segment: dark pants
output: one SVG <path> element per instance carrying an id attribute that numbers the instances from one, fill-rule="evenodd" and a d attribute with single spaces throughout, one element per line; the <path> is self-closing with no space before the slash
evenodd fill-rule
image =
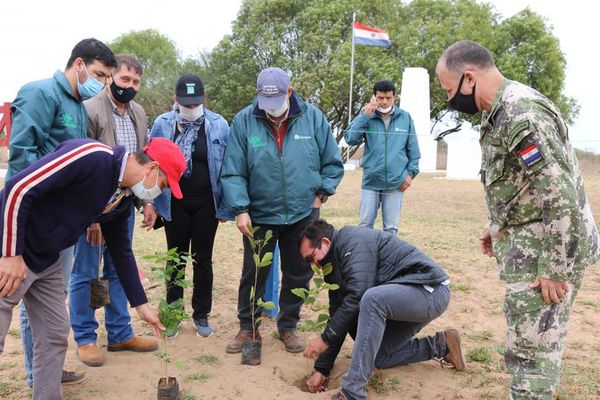
<path id="1" fill-rule="evenodd" d="M 191 251 L 193 258 L 193 285 L 192 304 L 194 320 L 204 317 L 211 312 L 213 279 L 212 261 L 213 245 L 219 221 L 215 217 L 214 197 L 210 194 L 203 196 L 186 195 L 180 200 L 171 198 L 171 207 L 172 221 L 165 221 L 165 231 L 168 249 L 177 248 L 179 253 Z M 169 282 L 167 292 L 167 302 L 171 303 L 183 297 L 183 288 L 172 284 L 175 274 Z M 176 269 L 180 271 L 186 267 L 181 265 Z"/>
<path id="2" fill-rule="evenodd" d="M 273 252 L 278 241 L 281 258 L 281 268 L 282 274 L 279 304 L 279 312 L 277 324 L 280 332 L 296 329 L 301 308 L 303 303 L 302 299 L 292 293 L 291 289 L 302 287 L 308 289 L 313 273 L 308 264 L 302 257 L 298 248 L 298 239 L 300 234 L 313 218 L 318 217 L 318 212 L 313 212 L 313 214 L 291 225 L 263 225 L 255 224 L 261 228 L 254 234 L 254 238 L 262 239 L 268 229 L 272 231 L 273 237 L 263 250 L 263 254 L 267 252 Z M 238 315 L 241 329 L 252 330 L 252 325 L 250 299 L 251 288 L 254 284 L 255 268 L 252 249 L 246 237 L 243 238 L 244 254 L 243 266 L 238 295 Z M 255 303 L 260 298 L 264 298 L 265 284 L 270 272 L 271 266 L 259 269 L 255 293 Z M 255 305 L 255 319 L 260 316 L 261 311 Z"/>

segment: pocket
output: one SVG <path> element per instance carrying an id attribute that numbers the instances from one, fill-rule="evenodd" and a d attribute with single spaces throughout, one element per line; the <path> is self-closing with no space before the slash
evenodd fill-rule
<path id="1" fill-rule="evenodd" d="M 547 305 L 544 301 L 541 291 L 536 289 L 531 289 L 528 287 L 531 282 L 521 282 L 507 285 L 503 309 L 507 315 L 517 315 L 532 312 L 538 310 Z"/>

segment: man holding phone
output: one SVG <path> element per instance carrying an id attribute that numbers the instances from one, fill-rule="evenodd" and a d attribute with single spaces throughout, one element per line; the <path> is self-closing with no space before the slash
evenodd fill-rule
<path id="1" fill-rule="evenodd" d="M 418 167 L 420 154 L 413 121 L 409 113 L 394 105 L 395 97 L 395 84 L 388 80 L 382 80 L 375 83 L 371 100 L 352 122 L 344 134 L 344 137 L 349 146 L 364 144 L 363 173 L 360 212 L 360 226 L 372 228 L 380 205 L 382 209 L 383 230 L 396 235 L 404 193 L 409 187 L 419 171 Z"/>

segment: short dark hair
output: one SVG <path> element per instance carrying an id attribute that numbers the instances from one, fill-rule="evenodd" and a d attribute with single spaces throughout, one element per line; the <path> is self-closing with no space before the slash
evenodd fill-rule
<path id="1" fill-rule="evenodd" d="M 110 48 L 102 42 L 94 38 L 82 39 L 72 50 L 72 51 L 66 67 L 69 69 L 77 58 L 82 58 L 86 65 L 96 60 L 99 61 L 108 67 L 117 67 L 117 62 L 116 57 Z"/>
<path id="2" fill-rule="evenodd" d="M 392 91 L 394 95 L 397 91 L 393 82 L 389 80 L 380 80 L 375 83 L 373 89 L 373 93 L 375 96 L 377 92 L 388 92 Z"/>
<path id="3" fill-rule="evenodd" d="M 314 248 L 318 247 L 322 239 L 325 238 L 329 239 L 331 242 L 333 235 L 334 227 L 325 220 L 324 219 L 320 219 L 314 221 L 310 223 L 304 228 L 299 237 L 298 243 L 299 247 L 304 237 L 310 241 L 312 247 Z"/>
<path id="4" fill-rule="evenodd" d="M 449 71 L 462 72 L 466 66 L 473 66 L 482 69 L 488 69 L 496 66 L 492 55 L 486 48 L 472 41 L 467 40 L 463 40 L 454 43 L 445 50 L 440 60 L 441 62 L 445 62 L 445 66 Z"/>
<path id="5" fill-rule="evenodd" d="M 138 75 L 143 76 L 143 67 L 137 58 L 131 55 L 123 54 L 118 54 L 115 56 L 117 63 L 116 70 L 118 70 L 122 67 L 126 67 L 135 71 Z"/>
<path id="6" fill-rule="evenodd" d="M 132 154 L 137 162 L 141 165 L 145 165 L 149 163 L 155 161 L 143 150 L 138 150 L 133 153 Z M 162 175 L 166 175 L 162 170 L 159 166 L 159 174 Z"/>

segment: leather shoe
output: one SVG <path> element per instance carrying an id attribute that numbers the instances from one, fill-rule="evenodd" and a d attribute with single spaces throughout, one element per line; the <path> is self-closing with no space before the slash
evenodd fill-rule
<path id="1" fill-rule="evenodd" d="M 305 347 L 304 341 L 296 334 L 296 330 L 285 331 L 279 332 L 279 339 L 284 343 L 286 351 L 293 353 L 298 353 L 303 351 Z"/>
<path id="2" fill-rule="evenodd" d="M 109 344 L 108 343 L 107 350 L 112 352 L 119 351 L 148 352 L 158 350 L 158 341 L 152 338 L 145 338 L 136 336 L 124 342 Z"/>
<path id="3" fill-rule="evenodd" d="M 465 371 L 466 367 L 466 361 L 463 354 L 461 347 L 461 341 L 459 333 L 457 329 L 453 328 L 449 328 L 444 331 L 444 336 L 448 352 L 443 358 L 444 361 L 452 365 L 458 371 Z"/>
<path id="4" fill-rule="evenodd" d="M 252 330 L 248 330 L 240 329 L 238 333 L 229 341 L 226 347 L 226 353 L 231 354 L 239 353 L 242 351 L 242 347 L 244 342 L 252 340 Z M 256 330 L 256 340 L 262 341 L 259 330 Z"/>
<path id="5" fill-rule="evenodd" d="M 79 359 L 82 363 L 88 366 L 95 367 L 102 366 L 104 363 L 104 357 L 100 349 L 96 343 L 90 343 L 78 347 L 76 352 Z M 64 376 L 67 371 L 63 371 L 63 376 Z"/>

